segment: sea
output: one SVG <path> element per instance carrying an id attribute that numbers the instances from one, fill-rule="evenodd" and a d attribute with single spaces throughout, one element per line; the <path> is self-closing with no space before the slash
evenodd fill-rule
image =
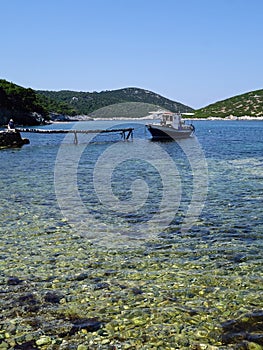
<path id="1" fill-rule="evenodd" d="M 0 183 L 1 187 L 0 226 L 0 349 L 7 349 L 208 349 L 263 349 L 263 148 L 263 121 L 228 120 L 194 121 L 195 135 L 189 139 L 169 142 L 153 142 L 145 125 L 153 121 L 124 120 L 95 121 L 58 123 L 39 127 L 45 129 L 93 130 L 94 134 L 77 133 L 22 133 L 22 137 L 29 139 L 31 143 L 20 148 L 0 149 Z M 134 128 L 127 141 L 122 132 L 100 133 L 99 130 Z"/>

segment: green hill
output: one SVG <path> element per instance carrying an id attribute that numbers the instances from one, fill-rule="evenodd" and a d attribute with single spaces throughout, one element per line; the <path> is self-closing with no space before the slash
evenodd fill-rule
<path id="1" fill-rule="evenodd" d="M 16 123 L 25 123 L 30 125 L 35 124 L 39 124 L 43 117 L 47 116 L 47 112 L 39 102 L 38 96 L 33 89 L 26 89 L 17 85 L 1 79 L 0 82 L 0 125 L 5 125 L 11 117 L 14 119 Z"/>
<path id="2" fill-rule="evenodd" d="M 142 117 L 146 116 L 150 111 L 162 108 L 171 111 L 192 112 L 193 109 L 178 102 L 175 102 L 150 91 L 136 88 L 128 88 L 110 91 L 94 92 L 58 91 L 35 91 L 30 88 L 25 88 L 8 81 L 0 79 L 0 125 L 6 125 L 9 119 L 13 118 L 16 124 L 31 125 L 37 125 L 42 123 L 51 117 L 59 115 L 66 116 L 89 115 L 93 118 L 104 118 L 125 117 L 129 118 Z"/>
<path id="3" fill-rule="evenodd" d="M 190 113 L 194 111 L 191 107 L 185 105 L 171 100 L 148 90 L 132 87 L 109 91 L 93 92 L 82 92 L 65 90 L 59 91 L 36 91 L 30 88 L 24 88 L 8 81 L 0 79 L 0 125 L 6 125 L 10 118 L 14 119 L 16 124 L 35 125 L 43 123 L 53 115 L 72 116 L 72 117 L 80 115 L 95 118 L 136 118 L 148 116 L 150 110 L 164 109 L 174 112 Z M 195 117 L 199 118 L 218 117 L 224 118 L 232 115 L 237 117 L 246 116 L 256 117 L 263 116 L 263 90 L 257 90 L 232 97 L 225 100 L 214 103 L 195 111 Z"/>
<path id="4" fill-rule="evenodd" d="M 161 108 L 169 110 L 173 112 L 191 112 L 194 110 L 190 107 L 177 102 L 175 102 L 150 91 L 133 87 L 131 88 L 127 88 L 109 91 L 95 92 L 80 92 L 64 90 L 62 91 L 37 91 L 39 94 L 61 103 L 66 104 L 72 108 L 72 115 L 89 115 L 95 111 L 105 107 L 117 104 L 131 102 L 144 103 L 153 105 L 151 109 Z M 146 116 L 139 109 L 137 114 L 132 113 L 134 117 Z M 130 112 L 125 110 L 125 106 L 123 106 L 123 111 L 125 115 Z"/>
<path id="5" fill-rule="evenodd" d="M 58 113 L 67 113 L 71 111 L 68 106 L 58 102 L 52 100 L 42 95 L 37 94 L 33 89 L 29 88 L 24 88 L 11 82 L 5 81 L 7 80 L 0 79 L 0 125 L 6 125 L 11 117 L 13 118 L 16 124 L 31 125 L 37 125 L 43 123 L 47 119 L 49 119 L 49 114 L 51 110 L 55 110 Z"/>
<path id="6" fill-rule="evenodd" d="M 255 117 L 263 117 L 263 90 L 257 90 L 232 97 L 209 105 L 203 108 L 199 109 L 195 111 L 195 117 L 198 118 L 219 117 L 224 118 L 232 115 L 238 117 L 246 116 Z"/>
<path id="7" fill-rule="evenodd" d="M 90 113 L 89 116 L 93 118 L 93 119 L 100 118 L 106 119 L 109 118 L 141 118 L 149 115 L 149 112 L 154 111 L 155 111 L 162 108 L 161 106 L 154 105 L 152 104 L 140 102 L 121 102 L 123 103 L 118 103 L 104 107 L 101 108 Z"/>

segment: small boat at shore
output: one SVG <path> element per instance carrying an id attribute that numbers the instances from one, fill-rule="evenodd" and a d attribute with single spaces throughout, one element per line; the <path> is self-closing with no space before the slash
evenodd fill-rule
<path id="1" fill-rule="evenodd" d="M 184 124 L 184 122 L 181 117 L 181 113 L 175 113 L 164 111 L 159 111 L 155 112 L 149 112 L 162 121 L 159 124 L 155 123 L 147 124 L 146 126 L 148 130 L 151 134 L 153 140 L 171 140 L 182 139 L 190 137 L 194 133 L 195 129 L 192 124 L 188 125 Z"/>

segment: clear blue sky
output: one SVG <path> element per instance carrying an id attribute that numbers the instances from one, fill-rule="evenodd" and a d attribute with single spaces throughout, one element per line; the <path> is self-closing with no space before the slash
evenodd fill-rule
<path id="1" fill-rule="evenodd" d="M 263 0 L 0 0 L 1 28 L 0 77 L 20 85 L 34 89 L 53 90 L 101 91 L 129 87 L 138 87 L 153 91 L 173 100 L 181 102 L 194 108 L 199 108 L 220 100 L 242 93 L 263 88 Z"/>

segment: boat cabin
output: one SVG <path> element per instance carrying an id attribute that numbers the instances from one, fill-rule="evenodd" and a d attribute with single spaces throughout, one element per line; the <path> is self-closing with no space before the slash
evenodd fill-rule
<path id="1" fill-rule="evenodd" d="M 172 127 L 176 129 L 180 129 L 182 126 L 181 118 L 180 114 L 168 113 L 164 113 L 163 115 L 162 113 L 161 125 L 164 126 Z"/>

